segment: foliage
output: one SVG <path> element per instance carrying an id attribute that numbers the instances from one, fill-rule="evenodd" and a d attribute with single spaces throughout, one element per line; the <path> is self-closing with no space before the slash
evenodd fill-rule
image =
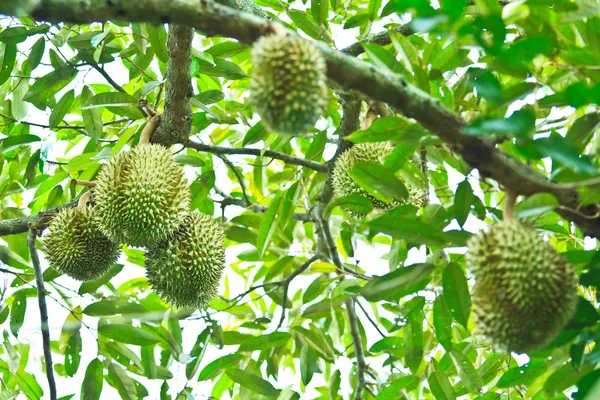
<path id="1" fill-rule="evenodd" d="M 145 277 L 143 249 L 124 246 L 122 258 L 100 279 L 79 283 L 47 267 L 44 272 L 50 316 L 51 347 L 60 396 L 88 398 L 138 398 L 331 399 L 350 398 L 357 390 L 364 399 L 435 399 L 596 398 L 600 397 L 599 351 L 594 347 L 600 331 L 597 291 L 600 270 L 597 244 L 563 216 L 565 209 L 551 193 L 539 193 L 521 200 L 515 214 L 529 221 L 572 263 L 580 279 L 577 314 L 548 346 L 527 356 L 498 353 L 473 328 L 470 293 L 475 280 L 465 271 L 465 244 L 472 234 L 502 218 L 503 189 L 473 168 L 480 154 L 467 161 L 419 124 L 355 93 L 344 93 L 331 84 L 325 115 L 305 137 L 278 136 L 266 130 L 249 105 L 248 88 L 252 67 L 249 47 L 225 37 L 207 37 L 196 31 L 191 62 L 193 123 L 189 142 L 171 147 L 191 183 L 191 209 L 222 218 L 228 263 L 218 296 L 203 310 L 169 308 L 150 287 Z M 463 132 L 492 141 L 512 159 L 515 170 L 527 164 L 551 181 L 577 187 L 582 207 L 567 212 L 597 220 L 600 105 L 600 17 L 598 0 L 522 0 L 514 2 L 445 0 L 433 5 L 424 0 L 378 0 L 287 2 L 256 0 L 270 17 L 305 36 L 337 48 L 363 41 L 349 51 L 382 72 L 397 74 L 470 123 Z M 144 99 L 164 111 L 168 27 L 142 23 L 44 24 L 30 18 L 0 18 L 0 225 L 70 202 L 82 192 L 70 180 L 93 180 L 107 159 L 137 144 L 145 122 L 137 101 Z M 0 398 L 49 398 L 41 347 L 33 270 L 25 233 L 1 236 L 2 281 L 0 307 Z M 263 149 L 324 164 L 335 156 L 340 133 L 353 143 L 393 141 L 395 148 L 382 166 L 373 165 L 356 183 L 375 198 L 399 191 L 399 179 L 382 178 L 382 170 L 430 193 L 431 203 L 419 209 L 408 203 L 388 212 L 373 210 L 371 202 L 357 194 L 328 202 L 331 190 L 326 172 L 265 156 L 219 152 L 217 147 Z M 370 214 L 357 222 L 346 210 Z M 207 144 L 202 152 L 193 148 L 199 142 Z"/>

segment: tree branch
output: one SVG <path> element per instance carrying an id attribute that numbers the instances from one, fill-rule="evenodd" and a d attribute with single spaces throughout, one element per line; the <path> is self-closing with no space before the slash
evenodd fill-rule
<path id="1" fill-rule="evenodd" d="M 241 155 L 264 156 L 282 161 L 288 164 L 297 165 L 312 169 L 319 172 L 327 172 L 328 165 L 309 160 L 304 159 L 278 152 L 267 150 L 248 148 L 223 147 L 219 146 L 207 145 L 200 143 L 190 141 L 186 143 L 187 147 L 203 152 L 207 152 L 217 155 Z"/>
<path id="2" fill-rule="evenodd" d="M 358 321 L 354 307 L 355 298 L 351 297 L 345 300 L 345 304 L 349 322 L 350 330 L 353 341 L 357 363 L 357 386 L 354 395 L 354 400 L 358 400 L 362 399 L 362 391 L 366 388 L 365 373 L 367 369 L 367 365 L 365 359 L 361 336 L 358 327 Z"/>
<path id="3" fill-rule="evenodd" d="M 286 314 L 285 310 L 287 305 L 288 298 L 287 297 L 290 284 L 292 280 L 303 272 L 307 269 L 316 261 L 321 257 L 319 254 L 316 254 L 298 268 L 286 278 L 282 282 L 284 288 L 282 302 L 282 313 L 278 324 L 276 330 L 279 330 L 283 323 L 285 319 Z"/>
<path id="4" fill-rule="evenodd" d="M 361 54 L 365 51 L 362 45 L 367 43 L 371 43 L 378 44 L 382 46 L 389 45 L 391 42 L 390 34 L 400 33 L 404 36 L 410 36 L 415 32 L 410 28 L 410 24 L 405 24 L 389 30 L 384 31 L 368 37 L 353 44 L 340 51 L 346 54 L 355 57 Z"/>
<path id="5" fill-rule="evenodd" d="M 38 231 L 36 227 L 32 226 L 29 230 L 27 242 L 35 274 L 39 309 L 40 310 L 41 326 L 46 372 L 50 393 L 50 400 L 56 400 L 57 398 L 56 387 L 52 363 L 52 356 L 50 346 L 50 339 L 48 321 L 48 313 L 45 298 L 46 293 L 39 258 L 37 253 L 36 242 Z"/>
<path id="6" fill-rule="evenodd" d="M 11 219 L 0 222 L 0 236 L 24 233 L 28 231 L 30 226 L 33 225 L 43 227 L 45 226 L 49 218 L 64 208 L 70 208 L 76 206 L 80 198 L 78 197 L 64 204 L 48 210 L 39 212 L 39 213 L 29 216 Z"/>
<path id="7" fill-rule="evenodd" d="M 98 64 L 94 63 L 90 63 L 89 65 L 102 75 L 111 86 L 118 91 L 123 93 L 127 92 L 118 84 L 114 81 L 110 75 L 106 72 L 104 68 L 100 67 Z"/>
<path id="8" fill-rule="evenodd" d="M 167 38 L 167 44 L 168 60 L 164 111 L 159 124 L 152 136 L 151 142 L 169 146 L 178 142 L 186 143 L 191 130 L 192 114 L 190 99 L 193 95 L 190 72 L 191 58 L 191 46 L 193 35 L 191 28 L 179 26 L 170 25 Z"/>

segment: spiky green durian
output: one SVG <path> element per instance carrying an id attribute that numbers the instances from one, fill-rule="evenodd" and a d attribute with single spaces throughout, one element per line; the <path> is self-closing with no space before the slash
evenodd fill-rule
<path id="1" fill-rule="evenodd" d="M 127 152 L 121 153 L 112 158 L 100 171 L 94 193 L 103 232 L 112 240 L 134 246 L 146 246 L 163 240 L 177 229 L 189 213 L 190 194 L 188 186 L 181 167 L 174 162 L 170 150 L 157 144 L 141 144 Z"/>
<path id="2" fill-rule="evenodd" d="M 511 352 L 525 353 L 539 349 L 548 344 L 572 317 L 577 304 L 577 277 L 567 260 L 539 237 L 534 227 L 522 224 L 516 220 L 508 220 L 492 226 L 488 230 L 472 237 L 468 242 L 467 265 L 474 276 L 476 282 L 472 299 L 474 316 L 477 330 L 488 338 L 498 349 Z"/>
<path id="3" fill-rule="evenodd" d="M 250 101 L 255 111 L 261 116 L 264 126 L 271 131 L 282 134 L 299 135 L 307 133 L 315 124 L 324 111 L 327 103 L 326 66 L 325 60 L 316 46 L 309 41 L 296 36 L 290 36 L 270 35 L 259 39 L 254 45 L 252 51 L 253 69 L 250 85 L 251 94 Z"/>
<path id="4" fill-rule="evenodd" d="M 194 212 L 186 219 L 177 232 L 173 234 L 166 240 L 148 247 L 146 258 L 147 277 L 154 290 L 167 302 L 178 307 L 189 307 L 198 308 L 203 307 L 216 295 L 219 282 L 225 263 L 224 232 L 217 222 L 205 214 Z"/>
<path id="5" fill-rule="evenodd" d="M 78 280 L 93 280 L 104 274 L 117 259 L 120 253 L 120 246 L 107 238 L 101 231 L 98 225 L 97 210 L 89 205 L 75 208 L 63 209 L 49 223 L 49 232 L 44 238 L 44 251 L 50 266 L 59 272 L 64 273 Z"/>
<path id="6" fill-rule="evenodd" d="M 357 162 L 369 162 L 383 164 L 386 157 L 393 152 L 393 146 L 388 142 L 378 142 L 376 143 L 363 143 L 355 145 L 341 154 L 335 164 L 332 175 L 332 185 L 334 192 L 334 197 L 339 198 L 353 194 L 357 194 L 365 197 L 372 201 L 374 209 L 386 211 L 394 208 L 399 205 L 408 203 L 420 208 L 426 204 L 426 192 L 423 190 L 411 185 L 406 185 L 409 197 L 405 200 L 397 199 L 387 202 L 380 200 L 369 194 L 356 183 L 348 173 Z M 348 213 L 352 218 L 359 219 L 365 215 L 353 211 L 347 210 Z"/>

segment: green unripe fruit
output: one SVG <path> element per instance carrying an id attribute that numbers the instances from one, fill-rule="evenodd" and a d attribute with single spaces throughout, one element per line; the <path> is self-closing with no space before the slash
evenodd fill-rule
<path id="1" fill-rule="evenodd" d="M 260 116 L 265 127 L 269 130 L 280 134 L 301 135 L 307 133 L 315 124 L 324 111 L 327 104 L 326 63 L 318 48 L 311 42 L 296 36 L 288 36 L 270 35 L 259 39 L 254 45 L 252 50 L 253 70 L 249 88 L 251 92 L 250 101 L 254 109 Z"/>
<path id="2" fill-rule="evenodd" d="M 355 145 L 341 154 L 335 164 L 332 175 L 332 185 L 334 192 L 334 196 L 338 198 L 354 194 L 368 198 L 372 203 L 375 209 L 386 211 L 394 208 L 402 204 L 408 203 L 420 208 L 426 204 L 426 191 L 407 184 L 408 198 L 404 200 L 400 199 L 394 199 L 389 202 L 382 201 L 369 194 L 356 183 L 348 173 L 357 162 L 366 162 L 377 163 L 383 165 L 385 158 L 392 153 L 393 148 L 389 142 L 377 142 L 375 143 L 363 143 Z M 365 215 L 353 211 L 347 210 L 348 214 L 355 219 L 361 219 Z"/>
<path id="3" fill-rule="evenodd" d="M 476 282 L 472 299 L 474 316 L 477 330 L 488 338 L 498 349 L 510 352 L 525 353 L 542 348 L 550 342 L 572 317 L 577 303 L 577 278 L 570 264 L 536 233 L 535 228 L 522 224 L 515 220 L 502 222 L 471 238 L 468 243 L 467 266 L 474 276 Z"/>
<path id="4" fill-rule="evenodd" d="M 180 229 L 166 240 L 148 247 L 146 257 L 147 277 L 154 290 L 168 303 L 182 308 L 186 307 L 199 308 L 203 307 L 216 295 L 219 282 L 225 263 L 224 232 L 217 222 L 205 214 L 194 212 L 185 220 Z"/>
<path id="5" fill-rule="evenodd" d="M 97 209 L 88 206 L 73 208 L 63 209 L 52 219 L 49 225 L 49 232 L 44 238 L 44 252 L 51 267 L 78 280 L 93 280 L 98 278 L 108 271 L 111 265 L 115 263 L 120 253 L 120 246 L 107 238 L 99 229 L 98 222 Z"/>
<path id="6" fill-rule="evenodd" d="M 103 232 L 112 240 L 134 246 L 146 246 L 163 240 L 177 229 L 189 213 L 190 194 L 188 186 L 183 174 L 182 168 L 175 163 L 168 148 L 154 144 L 141 144 L 129 151 L 121 153 L 112 158 L 100 171 L 94 193 Z"/>

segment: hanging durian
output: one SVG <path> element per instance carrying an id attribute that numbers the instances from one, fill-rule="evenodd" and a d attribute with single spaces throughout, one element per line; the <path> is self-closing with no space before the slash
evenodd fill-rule
<path id="1" fill-rule="evenodd" d="M 577 303 L 577 277 L 568 261 L 539 236 L 535 228 L 511 218 L 511 204 L 505 214 L 505 221 L 492 226 L 486 231 L 472 237 L 468 243 L 467 266 L 476 281 L 472 299 L 476 330 L 488 338 L 498 349 L 510 352 L 525 353 L 541 349 L 550 342 L 572 317 Z"/>
<path id="2" fill-rule="evenodd" d="M 408 198 L 404 200 L 400 199 L 394 199 L 389 202 L 385 202 L 369 194 L 356 183 L 348 173 L 357 162 L 369 162 L 383 164 L 386 157 L 393 152 L 393 148 L 390 142 L 377 142 L 375 143 L 363 143 L 355 145 L 341 154 L 335 164 L 332 175 L 332 185 L 334 192 L 334 197 L 339 198 L 353 194 L 357 194 L 368 198 L 372 202 L 375 209 L 386 211 L 394 208 L 402 204 L 408 203 L 420 208 L 426 204 L 426 192 L 419 188 L 407 184 Z M 365 215 L 353 211 L 347 210 L 348 213 L 352 218 L 359 219 Z"/>
<path id="3" fill-rule="evenodd" d="M 60 272 L 68 275 L 75 279 L 84 281 L 96 279 L 103 275 L 116 261 L 120 253 L 120 245 L 108 239 L 101 231 L 98 225 L 98 209 L 87 204 L 88 196 L 82 197 L 79 207 L 71 208 L 65 208 L 59 211 L 49 224 L 49 233 L 43 238 L 44 245 L 43 249 L 50 266 Z"/>
<path id="4" fill-rule="evenodd" d="M 140 140 L 140 144 L 131 150 L 114 156 L 101 170 L 96 180 L 95 197 L 101 220 L 101 228 L 106 235 L 114 241 L 125 243 L 132 246 L 146 246 L 163 240 L 177 229 L 188 214 L 190 198 L 189 189 L 181 167 L 176 164 L 169 149 L 157 144 L 149 144 Z"/>
<path id="5" fill-rule="evenodd" d="M 263 37 L 256 41 L 252 49 L 253 70 L 249 87 L 251 91 L 250 101 L 254 109 L 260 116 L 265 127 L 269 130 L 279 134 L 301 135 L 307 133 L 315 124 L 324 111 L 327 103 L 326 66 L 325 60 L 316 46 L 309 41 L 296 36 L 272 35 Z"/>
<path id="6" fill-rule="evenodd" d="M 194 211 L 183 223 L 178 231 L 171 235 L 166 240 L 148 247 L 146 258 L 147 278 L 153 288 L 167 303 L 181 307 L 202 308 L 216 295 L 219 282 L 225 263 L 224 232 L 217 222 L 205 214 Z"/>

